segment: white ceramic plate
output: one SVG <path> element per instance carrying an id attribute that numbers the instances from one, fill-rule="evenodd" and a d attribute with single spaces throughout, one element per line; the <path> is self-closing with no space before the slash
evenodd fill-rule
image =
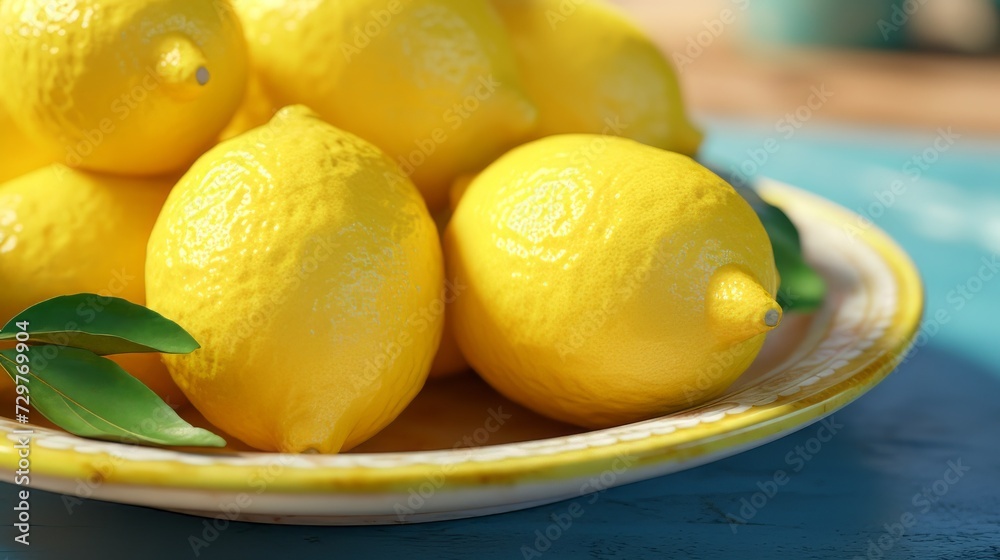
<path id="1" fill-rule="evenodd" d="M 787 211 L 800 228 L 807 256 L 827 280 L 832 291 L 823 309 L 811 317 L 790 315 L 772 335 L 754 366 L 721 397 L 705 405 L 652 420 L 591 432 L 544 419 L 503 399 L 472 375 L 430 385 L 395 423 L 354 452 L 340 455 L 281 455 L 231 448 L 219 451 L 156 449 L 82 439 L 48 427 L 34 426 L 31 454 L 32 486 L 66 494 L 216 517 L 227 515 L 256 522 L 330 525 L 383 524 L 444 520 L 504 512 L 576 497 L 583 493 L 663 475 L 719 459 L 766 443 L 818 420 L 855 399 L 883 379 L 902 358 L 919 324 L 924 293 L 916 270 L 904 252 L 876 228 L 859 228 L 856 216 L 817 197 L 787 186 L 766 184 L 761 194 Z M 12 431 L 22 426 L 0 417 L 0 428 L 6 435 L 0 448 L 0 467 L 9 481 L 18 462 Z M 195 411 L 186 412 L 192 422 L 205 424 Z"/>

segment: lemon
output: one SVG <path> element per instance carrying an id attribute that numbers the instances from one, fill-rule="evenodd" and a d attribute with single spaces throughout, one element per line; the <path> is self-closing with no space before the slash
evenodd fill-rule
<path id="1" fill-rule="evenodd" d="M 53 162 L 18 129 L 5 109 L 2 103 L 0 103 L 0 183 L 47 165 Z"/>
<path id="2" fill-rule="evenodd" d="M 564 0 L 491 0 L 502 16 L 513 42 L 526 91 L 538 108 L 539 116 L 535 137 L 569 133 L 589 133 L 622 136 L 653 146 L 690 155 L 697 153 L 703 135 L 687 119 L 676 73 L 672 66 L 649 38 L 615 7 L 601 0 L 568 2 Z"/>
<path id="3" fill-rule="evenodd" d="M 778 280 L 768 235 L 749 205 L 724 181 L 687 157 L 619 138 L 594 135 L 552 136 L 517 148 L 490 166 L 470 183 L 444 235 L 449 277 L 469 287 L 449 308 L 448 318 L 464 355 L 485 380 L 506 396 L 551 418 L 589 427 L 603 427 L 644 419 L 699 403 L 720 393 L 743 372 L 761 348 L 766 333 L 779 323 L 781 311 L 774 298 Z"/>
<path id="4" fill-rule="evenodd" d="M 151 175 L 182 170 L 213 142 L 239 104 L 247 79 L 246 46 L 239 23 L 226 0 L 100 0 L 51 1 L 45 0 L 4 0 L 0 7 L 0 81 L 4 102 L 19 126 L 53 157 L 71 166 L 122 174 Z"/>
<path id="5" fill-rule="evenodd" d="M 443 328 L 441 340 L 430 369 L 429 378 L 442 378 L 454 375 L 469 370 L 469 365 L 462 354 L 452 331 L 452 324 L 446 320 Z M 444 299 L 446 306 L 451 303 L 465 291 L 465 287 L 447 280 Z M 451 216 L 451 210 L 446 210 L 434 214 L 435 221 L 439 234 L 443 234 Z"/>
<path id="6" fill-rule="evenodd" d="M 327 121 L 372 142 L 391 156 L 419 187 L 432 211 L 446 207 L 450 180 L 464 172 L 477 171 L 521 140 L 535 123 L 536 110 L 522 93 L 513 52 L 499 17 L 486 0 L 324 0 L 284 2 L 265 0 L 234 0 L 234 4 L 244 24 L 254 66 L 263 91 L 278 105 L 300 103 L 310 106 Z"/>
<path id="7" fill-rule="evenodd" d="M 61 165 L 50 165 L 0 185 L 0 287 L 0 325 L 5 323 L 31 305 L 60 295 L 87 293 L 118 297 L 140 304 L 145 303 L 144 272 L 146 241 L 173 183 L 172 179 L 135 179 L 101 175 L 71 169 Z M 155 353 L 111 357 L 174 407 L 186 402 Z M 77 311 L 77 321 L 84 324 L 102 310 L 101 299 L 96 299 Z"/>
<path id="8" fill-rule="evenodd" d="M 448 377 L 468 370 L 469 365 L 462 354 L 451 328 L 451 324 L 446 322 L 439 347 L 435 356 L 428 376 L 433 379 Z"/>
<path id="9" fill-rule="evenodd" d="M 241 104 L 226 127 L 219 133 L 219 140 L 226 140 L 267 123 L 280 108 L 275 106 L 269 95 L 265 92 L 256 73 L 250 72 L 245 93 Z"/>
<path id="10" fill-rule="evenodd" d="M 199 159 L 173 190 L 150 237 L 146 274 L 150 307 L 178 321 L 203 347 L 190 355 L 165 357 L 171 375 L 199 411 L 215 425 L 255 448 L 272 451 L 333 453 L 360 444 L 394 419 L 422 387 L 440 338 L 444 312 L 442 253 L 436 228 L 417 190 L 384 153 L 357 137 L 333 127 L 302 106 L 281 109 L 269 123 L 216 146 Z"/>

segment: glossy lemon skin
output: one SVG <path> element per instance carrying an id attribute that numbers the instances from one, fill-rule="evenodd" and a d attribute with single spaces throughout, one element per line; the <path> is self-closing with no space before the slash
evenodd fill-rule
<path id="1" fill-rule="evenodd" d="M 721 392 L 749 365 L 761 347 L 767 327 L 757 324 L 757 335 L 739 341 L 713 323 L 728 316 L 727 308 L 713 315 L 707 302 L 714 272 L 730 264 L 746 272 L 768 294 L 759 317 L 772 306 L 777 280 L 769 238 L 752 210 L 728 184 L 687 157 L 618 138 L 589 135 L 552 136 L 514 149 L 472 180 L 444 235 L 449 276 L 469 287 L 448 309 L 459 346 L 473 368 L 502 394 L 547 416 L 587 427 L 603 427 L 644 419 L 701 402 Z"/>
<path id="2" fill-rule="evenodd" d="M 655 44 L 617 8 L 601 0 L 570 2 L 563 0 L 491 0 L 503 19 L 513 43 L 526 92 L 538 108 L 539 118 L 534 137 L 571 133 L 608 134 L 630 138 L 652 146 L 691 155 L 697 152 L 703 136 L 687 118 L 676 72 Z"/>
<path id="3" fill-rule="evenodd" d="M 271 451 L 335 453 L 364 441 L 395 418 L 423 386 L 440 337 L 443 320 L 443 263 L 437 230 L 417 190 L 386 155 L 366 141 L 328 125 L 302 106 L 280 110 L 270 123 L 216 146 L 202 157 L 175 187 L 151 235 L 146 273 L 150 307 L 179 321 L 203 347 L 190 355 L 167 357 L 170 373 L 196 407 L 213 424 L 255 448 Z"/>
<path id="4" fill-rule="evenodd" d="M 5 0 L 0 6 L 0 85 L 4 93 L 2 100 L 18 125 L 53 158 L 70 166 L 118 174 L 153 175 L 183 170 L 211 145 L 238 106 L 244 92 L 247 76 L 246 46 L 240 25 L 227 0 L 207 2 L 191 0 L 69 0 L 57 3 L 44 0 Z"/>
<path id="5" fill-rule="evenodd" d="M 447 206 L 447 191 L 453 178 L 465 172 L 479 170 L 525 137 L 535 121 L 535 108 L 523 95 L 513 52 L 499 17 L 486 0 L 329 0 L 282 2 L 263 0 L 235 0 L 234 4 L 244 23 L 254 65 L 263 89 L 277 104 L 302 103 L 316 110 L 328 122 L 363 137 L 386 151 L 417 184 L 433 212 Z"/>
<path id="6" fill-rule="evenodd" d="M 59 165 L 50 165 L 0 185 L 0 295 L 0 324 L 4 324 L 20 312 L 34 304 L 61 295 L 87 293 L 119 297 L 141 305 L 145 303 L 144 274 L 146 241 L 174 181 L 170 178 L 138 179 L 109 176 L 75 170 Z M 112 357 L 130 373 L 142 381 L 174 407 L 187 403 L 181 392 L 171 380 L 157 353 Z M 82 324 L 102 307 L 99 299 L 77 311 L 77 321 Z"/>

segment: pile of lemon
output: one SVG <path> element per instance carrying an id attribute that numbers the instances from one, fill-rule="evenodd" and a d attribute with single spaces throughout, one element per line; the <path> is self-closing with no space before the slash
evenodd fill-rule
<path id="1" fill-rule="evenodd" d="M 217 427 L 261 450 L 337 452 L 361 443 L 392 421 L 432 377 L 473 369 L 501 393 L 547 416 L 593 428 L 635 421 L 697 404 L 720 393 L 749 365 L 782 315 L 774 299 L 778 281 L 769 240 L 756 215 L 729 185 L 690 159 L 702 139 L 685 115 L 675 74 L 655 45 L 619 12 L 600 1 L 528 0 L 3 0 L 0 8 L 0 192 L 0 324 L 37 301 L 67 293 L 98 292 L 146 304 L 185 327 L 203 347 L 188 356 L 129 357 L 124 367 L 175 406 L 188 400 Z"/>

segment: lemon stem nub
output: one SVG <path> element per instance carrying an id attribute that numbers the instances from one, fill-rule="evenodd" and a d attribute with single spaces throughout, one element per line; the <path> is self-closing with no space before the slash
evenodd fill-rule
<path id="1" fill-rule="evenodd" d="M 710 280 L 706 303 L 706 309 L 709 326 L 721 346 L 726 347 L 748 340 L 758 335 L 763 334 L 779 325 L 782 317 L 781 309 L 772 296 L 746 268 L 730 264 L 721 267 L 714 272 Z"/>
<path id="2" fill-rule="evenodd" d="M 158 81 L 171 96 L 179 100 L 185 101 L 197 98 L 204 93 L 204 86 L 209 82 L 211 75 L 208 69 L 206 56 L 197 44 L 189 37 L 176 33 L 172 33 L 161 37 L 156 47 L 156 70 Z"/>
<path id="3" fill-rule="evenodd" d="M 779 310 L 775 309 L 771 309 L 766 312 L 764 319 L 765 324 L 769 327 L 776 327 L 780 321 L 781 315 Z"/>

